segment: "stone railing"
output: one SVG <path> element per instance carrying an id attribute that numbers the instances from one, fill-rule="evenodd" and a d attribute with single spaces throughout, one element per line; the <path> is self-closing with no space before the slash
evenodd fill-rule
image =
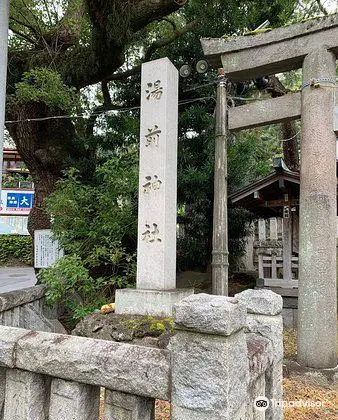
<path id="1" fill-rule="evenodd" d="M 0 294 L 0 325 L 25 328 L 31 330 L 54 332 L 60 332 L 64 334 L 65 330 L 57 319 L 58 314 L 56 310 L 50 310 L 44 306 L 43 300 L 45 291 L 43 284 L 31 287 Z"/>
<path id="2" fill-rule="evenodd" d="M 176 420 L 217 420 L 222 419 L 235 420 L 262 419 L 263 413 L 254 409 L 254 399 L 260 395 L 277 400 L 281 398 L 281 375 L 282 341 L 281 298 L 272 292 L 258 290 L 244 292 L 233 298 L 201 294 L 188 297 L 174 307 L 176 333 L 170 342 L 168 350 L 73 336 L 41 332 L 35 332 L 13 327 L 0 327 L 0 414 L 0 418 L 7 420 L 23 419 L 28 420 L 50 419 L 55 420 L 97 420 L 104 387 L 104 410 L 100 419 L 109 420 L 118 419 L 149 420 L 154 419 L 154 399 L 171 400 L 171 419 Z M 265 418 L 277 420 L 282 419 L 282 412 L 278 408 L 267 412 Z"/>

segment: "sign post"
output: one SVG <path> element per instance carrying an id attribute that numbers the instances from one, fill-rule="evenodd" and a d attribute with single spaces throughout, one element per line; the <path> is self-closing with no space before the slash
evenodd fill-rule
<path id="1" fill-rule="evenodd" d="M 0 3 L 0 176 L 0 193 L 2 189 L 3 156 L 4 131 L 6 92 L 7 59 L 8 51 L 8 36 L 9 14 L 9 0 L 2 0 Z M 0 198 L 0 206 L 1 204 L 1 196 Z"/>
<path id="2" fill-rule="evenodd" d="M 46 229 L 42 230 L 34 230 L 34 268 L 46 268 L 52 265 L 62 258 L 64 254 L 62 249 L 60 249 L 59 245 L 57 240 L 53 239 L 52 233 L 50 229 Z"/>

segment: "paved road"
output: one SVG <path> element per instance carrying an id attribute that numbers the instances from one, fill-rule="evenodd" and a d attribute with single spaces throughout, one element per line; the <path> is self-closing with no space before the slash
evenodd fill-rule
<path id="1" fill-rule="evenodd" d="M 9 268 L 0 268 L 0 293 L 8 292 L 13 290 L 17 290 L 29 287 L 35 285 L 36 281 L 35 273 L 33 268 L 29 267 L 19 268 L 21 267 L 13 267 Z"/>

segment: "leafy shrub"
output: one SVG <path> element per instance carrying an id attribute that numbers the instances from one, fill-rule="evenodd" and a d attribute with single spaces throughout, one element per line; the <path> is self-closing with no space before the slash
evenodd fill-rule
<path id="1" fill-rule="evenodd" d="M 40 280 L 47 285 L 47 298 L 50 304 L 62 299 L 74 320 L 78 320 L 108 300 L 112 300 L 116 288 L 131 287 L 135 284 L 136 265 L 135 256 L 137 221 L 137 180 L 138 172 L 136 152 L 125 151 L 98 166 L 90 183 L 85 183 L 76 169 L 70 170 L 65 178 L 58 183 L 57 191 L 47 199 L 47 209 L 53 218 L 52 231 L 67 255 L 54 266 L 40 272 Z"/>
<path id="2" fill-rule="evenodd" d="M 0 265 L 10 265 L 14 262 L 23 264 L 32 265 L 33 261 L 33 249 L 32 240 L 30 236 L 17 235 L 0 235 Z"/>
<path id="3" fill-rule="evenodd" d="M 51 306 L 60 301 L 71 316 L 71 324 L 75 324 L 79 320 L 100 307 L 107 301 L 106 294 L 109 284 L 109 280 L 101 278 L 91 278 L 80 257 L 76 255 L 67 255 L 54 264 L 54 265 L 40 271 L 38 276 L 40 281 L 45 284 L 47 289 L 45 297 L 47 304 Z"/>
<path id="4" fill-rule="evenodd" d="M 42 102 L 51 107 L 55 107 L 67 111 L 71 111 L 76 101 L 75 90 L 65 86 L 59 74 L 51 69 L 45 68 L 37 68 L 23 73 L 23 80 L 15 85 L 16 90 L 14 97 L 13 95 L 8 99 L 13 103 L 36 102 Z"/>

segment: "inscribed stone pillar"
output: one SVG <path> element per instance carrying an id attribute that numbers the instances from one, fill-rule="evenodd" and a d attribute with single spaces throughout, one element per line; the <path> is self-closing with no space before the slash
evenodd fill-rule
<path id="1" fill-rule="evenodd" d="M 166 58 L 142 64 L 141 97 L 140 157 L 139 182 L 138 237 L 137 266 L 137 289 L 165 290 L 175 289 L 176 284 L 176 235 L 177 151 L 178 97 L 178 72 L 171 62 Z"/>
<path id="2" fill-rule="evenodd" d="M 336 222 L 336 143 L 333 128 L 334 85 L 336 77 L 336 59 L 333 53 L 324 48 L 315 50 L 306 57 L 303 64 L 302 117 L 301 162 L 300 175 L 301 179 L 300 202 L 299 278 L 298 317 L 298 363 L 315 368 L 328 368 L 336 366 L 336 236 L 335 226 Z M 323 86 L 315 87 L 310 85 L 312 79 L 318 79 Z"/>
<path id="3" fill-rule="evenodd" d="M 115 299 L 116 305 L 115 313 L 144 314 L 156 316 L 171 316 L 173 305 L 185 297 L 193 293 L 193 289 L 186 289 L 176 290 L 176 261 L 177 167 L 177 135 L 178 113 L 178 73 L 173 64 L 166 58 L 142 64 L 141 95 L 140 159 L 139 180 L 138 239 L 137 262 L 137 276 L 136 289 L 121 289 L 116 291 Z"/>

